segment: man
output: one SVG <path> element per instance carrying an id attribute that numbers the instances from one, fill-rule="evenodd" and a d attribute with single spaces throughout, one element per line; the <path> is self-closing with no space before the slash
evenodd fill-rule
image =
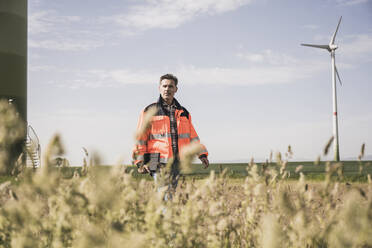
<path id="1" fill-rule="evenodd" d="M 178 103 L 174 96 L 177 91 L 178 78 L 171 74 L 167 74 L 160 77 L 159 89 L 160 95 L 158 102 L 152 104 L 146 107 L 141 113 L 136 131 L 143 130 L 137 138 L 137 143 L 133 152 L 134 164 L 137 165 L 139 173 L 150 173 L 156 181 L 158 172 L 170 161 L 173 161 L 170 170 L 170 182 L 168 186 L 168 191 L 174 191 L 177 186 L 179 175 L 179 155 L 183 148 L 193 142 L 200 142 L 197 134 L 192 124 L 190 115 L 188 111 Z M 199 157 L 205 168 L 209 167 L 208 153 L 205 147 L 201 145 L 202 148 Z M 145 121 L 145 115 L 151 108 L 156 108 L 155 114 L 150 121 L 150 126 L 144 129 Z"/>

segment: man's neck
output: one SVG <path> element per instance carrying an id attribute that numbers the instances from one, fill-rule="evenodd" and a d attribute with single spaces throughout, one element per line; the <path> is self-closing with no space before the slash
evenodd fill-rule
<path id="1" fill-rule="evenodd" d="M 163 98 L 162 97 L 163 102 L 167 104 L 167 105 L 171 105 L 173 102 L 174 98 L 166 100 Z"/>

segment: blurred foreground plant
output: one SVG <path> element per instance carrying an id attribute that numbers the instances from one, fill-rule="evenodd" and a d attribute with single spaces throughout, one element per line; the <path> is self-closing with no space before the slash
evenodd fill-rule
<path id="1" fill-rule="evenodd" d="M 280 171 L 267 165 L 263 170 L 253 161 L 247 167 L 248 176 L 243 181 L 237 182 L 228 178 L 226 169 L 217 177 L 213 171 L 206 180 L 182 180 L 173 199 L 163 202 L 163 192 L 158 192 L 152 181 L 137 180 L 123 167 L 118 166 L 108 170 L 101 170 L 93 164 L 99 160 L 98 156 L 93 154 L 88 166 L 88 152 L 85 148 L 85 166 L 82 175 L 76 172 L 72 179 L 65 179 L 58 170 L 52 168 L 54 158 L 63 155 L 64 148 L 60 136 L 56 135 L 52 139 L 44 155 L 45 166 L 36 171 L 26 170 L 22 175 L 19 184 L 4 183 L 0 185 L 0 247 L 372 247 L 372 185 L 355 184 L 351 185 L 342 184 L 333 179 L 332 175 L 342 178 L 342 164 L 327 163 L 326 181 L 319 183 L 307 182 L 300 166 L 297 170 L 301 178 L 296 182 L 286 181 L 286 162 L 278 153 L 277 160 Z M 191 147 L 184 155 L 184 168 L 189 167 L 193 156 L 198 154 L 198 147 Z"/>
<path id="2" fill-rule="evenodd" d="M 19 117 L 14 106 L 10 104 L 5 100 L 0 100 L 0 175 L 9 175 L 13 172 L 14 173 L 17 158 L 22 151 L 22 145 L 25 138 L 25 124 Z"/>
<path id="3" fill-rule="evenodd" d="M 347 186 L 338 182 L 312 183 L 306 181 L 302 172 L 298 182 L 290 182 L 280 179 L 276 170 L 270 168 L 265 171 L 259 171 L 257 164 L 247 167 L 248 175 L 244 182 L 237 184 L 226 177 L 226 170 L 218 177 L 213 172 L 206 180 L 194 181 L 183 180 L 172 200 L 164 203 L 162 192 L 157 192 L 152 182 L 135 179 L 122 168 L 116 167 L 109 170 L 90 170 L 85 177 L 78 176 L 71 179 L 63 179 L 57 170 L 41 170 L 36 173 L 25 173 L 19 185 L 4 184 L 0 185 L 0 245 L 4 247 L 238 247 L 367 247 L 372 245 L 372 194 L 366 185 Z"/>

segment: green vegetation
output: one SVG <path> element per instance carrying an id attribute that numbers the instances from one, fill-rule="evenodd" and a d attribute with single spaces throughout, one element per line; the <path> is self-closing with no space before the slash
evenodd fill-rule
<path id="1" fill-rule="evenodd" d="M 231 178 L 244 178 L 248 175 L 249 163 L 217 163 L 215 164 L 210 164 L 209 169 L 203 169 L 200 164 L 192 164 L 188 172 L 182 174 L 187 177 L 198 178 L 207 178 L 212 170 L 217 174 L 219 174 L 226 169 L 226 175 Z M 325 179 L 327 162 L 320 162 L 316 166 L 314 162 L 307 161 L 305 162 L 288 162 L 285 169 L 289 172 L 288 179 L 299 179 L 299 173 L 295 170 L 302 165 L 301 171 L 305 176 L 307 180 L 315 180 L 317 181 Z M 339 163 L 343 164 L 343 177 L 342 181 L 349 181 L 353 182 L 357 181 L 366 183 L 368 174 L 372 174 L 372 161 L 343 161 Z M 256 163 L 260 172 L 265 165 L 267 168 L 280 170 L 280 166 L 275 163 L 265 164 L 267 163 Z M 137 178 L 150 178 L 150 175 L 141 175 L 136 172 L 136 168 L 132 166 L 128 166 L 126 170 L 133 171 L 133 176 Z"/>
<path id="2" fill-rule="evenodd" d="M 210 165 L 208 169 L 203 169 L 201 164 L 192 164 L 188 172 L 181 174 L 187 178 L 203 179 L 208 177 L 212 170 L 218 175 L 219 174 L 226 170 L 226 176 L 230 178 L 244 178 L 248 175 L 249 163 L 215 163 Z M 303 173 L 307 180 L 317 181 L 321 181 L 325 179 L 327 162 L 320 162 L 317 166 L 313 162 L 307 161 L 305 162 L 288 162 L 286 168 L 289 173 L 288 179 L 298 179 L 300 174 L 295 169 L 302 165 L 301 173 Z M 348 182 L 367 182 L 368 178 L 368 174 L 372 174 L 372 161 L 342 161 L 340 162 L 343 166 L 343 178 L 338 178 L 338 180 Z M 75 171 L 81 175 L 82 167 L 60 167 L 53 170 L 59 171 L 61 176 L 67 179 L 72 178 Z M 138 174 L 135 166 L 124 166 L 127 173 L 131 173 L 134 178 L 139 179 L 152 180 L 151 176 Z M 0 176 L 0 183 L 9 180 L 14 181 L 15 177 L 9 176 Z M 109 171 L 113 166 L 106 165 L 108 166 L 97 166 L 98 170 Z M 275 163 L 268 164 L 268 168 L 280 170 L 280 166 Z M 261 171 L 266 164 L 264 163 L 256 163 L 259 171 Z M 33 170 L 32 168 L 28 168 L 25 170 Z"/>

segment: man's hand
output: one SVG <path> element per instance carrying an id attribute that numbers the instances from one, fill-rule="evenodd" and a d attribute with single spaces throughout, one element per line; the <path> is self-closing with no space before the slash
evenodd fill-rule
<path id="1" fill-rule="evenodd" d="M 209 165 L 209 161 L 207 157 L 205 156 L 203 156 L 199 158 L 203 164 L 204 165 L 203 168 L 206 169 L 207 169 Z"/>
<path id="2" fill-rule="evenodd" d="M 148 165 L 145 165 L 141 164 L 138 168 L 138 173 L 142 174 L 146 174 L 151 172 L 150 171 L 148 167 Z"/>

